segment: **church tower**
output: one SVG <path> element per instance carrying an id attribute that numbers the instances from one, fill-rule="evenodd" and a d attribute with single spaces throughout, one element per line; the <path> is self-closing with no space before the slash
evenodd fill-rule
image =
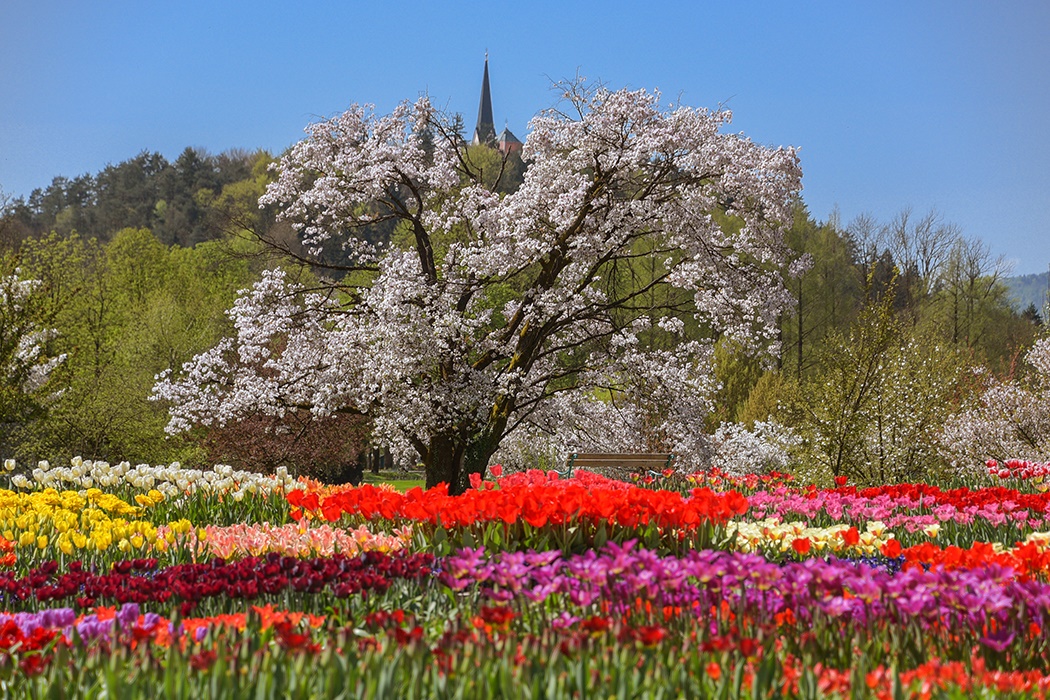
<path id="1" fill-rule="evenodd" d="M 523 144 L 507 127 L 497 136 L 495 129 L 490 89 L 488 65 L 488 54 L 486 50 L 482 87 L 477 123 L 471 143 L 475 145 L 482 144 L 494 147 L 506 156 L 511 153 L 522 151 Z"/>
<path id="2" fill-rule="evenodd" d="M 488 55 L 486 50 L 484 71 L 480 102 L 477 123 L 472 142 L 474 144 L 494 145 L 497 137 L 494 124 L 489 81 L 488 60 Z"/>

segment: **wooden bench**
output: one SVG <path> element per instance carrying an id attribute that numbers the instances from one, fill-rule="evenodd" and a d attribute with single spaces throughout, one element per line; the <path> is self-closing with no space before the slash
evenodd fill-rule
<path id="1" fill-rule="evenodd" d="M 559 470 L 560 475 L 567 478 L 571 477 L 575 469 L 582 469 L 615 476 L 622 479 L 627 479 L 632 474 L 647 474 L 651 472 L 661 472 L 672 467 L 676 456 L 671 453 L 573 453 L 569 457 L 564 471 Z"/>

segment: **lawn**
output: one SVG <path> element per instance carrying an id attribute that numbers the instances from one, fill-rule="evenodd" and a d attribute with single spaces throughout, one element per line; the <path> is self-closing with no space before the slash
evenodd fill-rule
<path id="1" fill-rule="evenodd" d="M 381 471 L 377 474 L 370 471 L 366 470 L 364 474 L 364 483 L 374 485 L 386 484 L 402 492 L 415 487 L 423 487 L 425 484 L 425 478 L 422 472 L 411 472 L 387 470 Z"/>

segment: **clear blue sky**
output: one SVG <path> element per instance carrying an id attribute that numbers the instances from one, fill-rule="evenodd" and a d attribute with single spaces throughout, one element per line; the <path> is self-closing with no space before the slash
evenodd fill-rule
<path id="1" fill-rule="evenodd" d="M 340 112 L 353 102 L 374 103 L 381 112 L 426 90 L 437 104 L 464 115 L 468 132 L 474 128 L 484 52 L 489 49 L 495 119 L 524 139 L 529 117 L 555 101 L 550 81 L 580 74 L 614 87 L 658 88 L 670 99 L 709 108 L 724 104 L 734 111 L 733 127 L 761 143 L 801 147 L 806 202 L 815 218 L 825 220 L 837 206 L 844 224 L 864 211 L 886 221 L 906 205 L 920 213 L 932 208 L 1015 263 L 1015 273 L 1044 272 L 1050 262 L 1050 1 L 847 2 L 495 2 L 200 2 L 7 0 L 0 9 L 0 189 L 20 197 L 60 176 L 90 174 L 149 149 L 173 159 L 188 145 L 217 153 L 230 148 L 282 150 L 300 138 L 307 122 Z"/>

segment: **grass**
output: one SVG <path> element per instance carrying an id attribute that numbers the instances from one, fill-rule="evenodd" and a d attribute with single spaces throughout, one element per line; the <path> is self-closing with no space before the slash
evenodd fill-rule
<path id="1" fill-rule="evenodd" d="M 387 484 L 402 492 L 406 491 L 417 486 L 421 488 L 425 486 L 425 479 L 421 473 L 391 470 L 382 471 L 377 474 L 366 470 L 364 474 L 364 483 L 376 485 Z"/>

